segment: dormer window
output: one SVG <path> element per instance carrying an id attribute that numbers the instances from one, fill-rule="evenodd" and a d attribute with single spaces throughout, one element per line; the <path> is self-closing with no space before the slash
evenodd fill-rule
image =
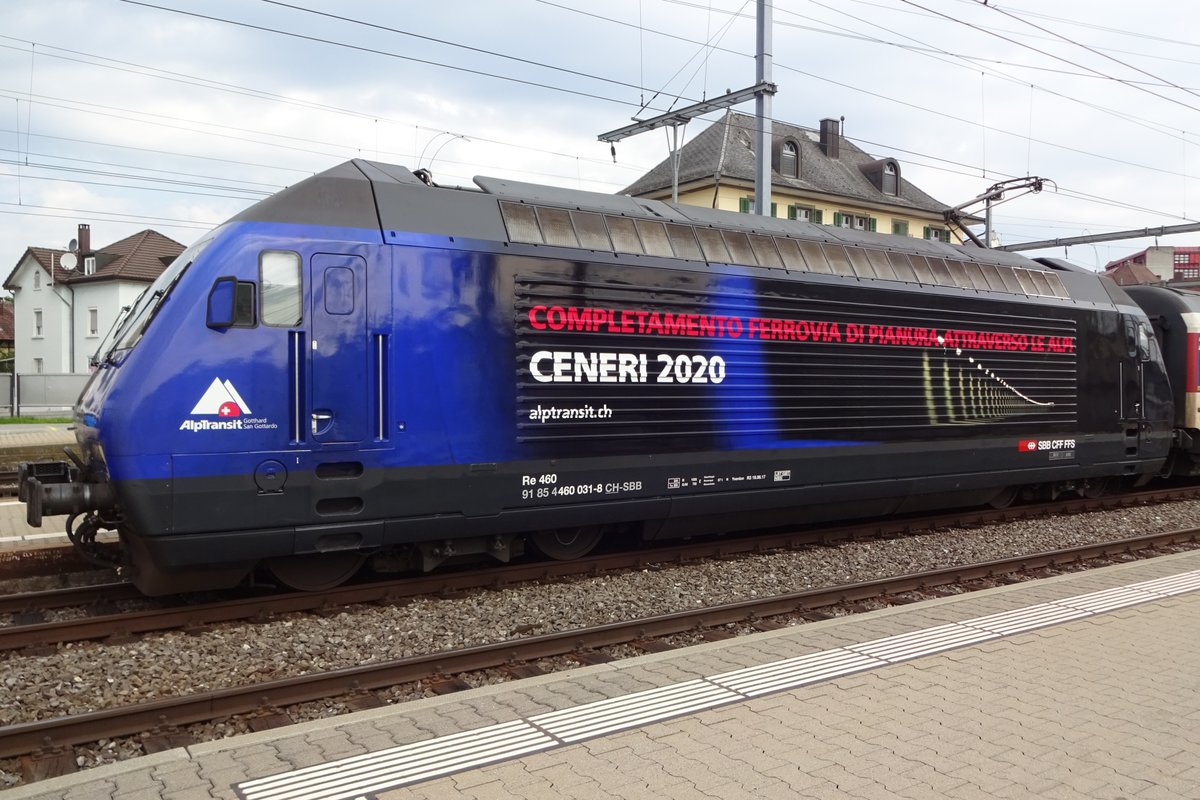
<path id="1" fill-rule="evenodd" d="M 900 196 L 901 178 L 899 163 L 893 158 L 883 158 L 865 165 L 861 168 L 863 173 L 881 194 L 892 196 Z"/>
<path id="2" fill-rule="evenodd" d="M 88 256 L 84 258 L 84 275 L 90 275 L 94 274 L 96 267 L 96 258 L 93 256 Z"/>
<path id="3" fill-rule="evenodd" d="M 894 196 L 898 194 L 898 168 L 895 163 L 889 161 L 884 166 L 882 177 L 882 192 Z"/>
<path id="4" fill-rule="evenodd" d="M 798 170 L 799 160 L 798 149 L 796 143 L 792 141 L 784 141 L 781 149 L 779 171 L 781 176 L 794 178 L 798 178 Z"/>

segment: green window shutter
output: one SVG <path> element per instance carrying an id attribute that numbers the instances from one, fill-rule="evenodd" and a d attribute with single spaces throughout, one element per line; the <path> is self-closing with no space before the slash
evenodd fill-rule
<path id="1" fill-rule="evenodd" d="M 868 228 L 870 232 L 877 232 L 877 219 L 873 217 L 870 217 L 869 220 Z"/>
<path id="2" fill-rule="evenodd" d="M 923 230 L 923 238 L 928 241 L 931 237 L 931 230 L 930 226 L 925 226 Z"/>
<path id="3" fill-rule="evenodd" d="M 794 205 L 788 205 L 788 220 L 797 220 L 797 207 Z"/>
<path id="4" fill-rule="evenodd" d="M 893 220 L 892 225 L 892 233 L 896 235 L 901 235 L 908 236 L 908 225 L 907 221 L 901 220 Z"/>
<path id="5" fill-rule="evenodd" d="M 752 204 L 750 198 L 746 197 L 739 198 L 739 213 L 750 213 Z"/>
<path id="6" fill-rule="evenodd" d="M 837 227 L 841 227 L 843 222 L 843 214 L 840 212 L 834 212 L 833 226 Z"/>
<path id="7" fill-rule="evenodd" d="M 770 205 L 771 207 L 771 216 L 773 217 L 777 216 L 777 203 L 772 201 Z"/>
<path id="8" fill-rule="evenodd" d="M 823 224 L 823 210 L 819 209 L 813 209 L 810 213 L 810 221 L 815 224 Z"/>

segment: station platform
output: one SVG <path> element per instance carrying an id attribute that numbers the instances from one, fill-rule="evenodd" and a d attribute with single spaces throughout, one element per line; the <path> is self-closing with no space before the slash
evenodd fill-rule
<path id="1" fill-rule="evenodd" d="M 164 752 L 10 790 L 3 800 L 407 800 L 411 798 L 863 798 L 1139 798 L 1200 798 L 1200 552 L 1190 552 L 895 607 L 456 693 Z"/>
<path id="2" fill-rule="evenodd" d="M 17 464 L 23 461 L 61 460 L 65 458 L 62 448 L 75 443 L 75 437 L 68 423 L 24 423 L 20 424 L 0 424 L 0 473 L 15 471 Z M 0 497 L 0 553 L 6 550 L 23 550 L 44 546 L 66 546 L 69 542 L 65 533 L 65 517 L 47 517 L 40 529 L 27 525 L 25 506 L 14 497 Z"/>
<path id="3" fill-rule="evenodd" d="M 61 453 L 61 446 L 75 443 L 75 437 L 70 423 L 52 422 L 54 423 L 26 423 L 0 424 L 0 458 L 9 451 L 18 451 L 24 448 L 49 448 L 57 453 Z"/>

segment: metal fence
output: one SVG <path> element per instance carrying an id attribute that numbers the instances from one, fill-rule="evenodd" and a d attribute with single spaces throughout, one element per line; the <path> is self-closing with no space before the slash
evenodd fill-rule
<path id="1" fill-rule="evenodd" d="M 90 376 L 75 374 L 0 374 L 0 416 L 16 416 L 48 417 L 68 416 Z"/>

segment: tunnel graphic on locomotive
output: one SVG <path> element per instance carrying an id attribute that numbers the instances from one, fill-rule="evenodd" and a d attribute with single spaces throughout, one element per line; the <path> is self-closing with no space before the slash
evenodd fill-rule
<path id="1" fill-rule="evenodd" d="M 96 534 L 117 531 L 120 565 L 147 594 L 227 587 L 267 572 L 289 587 L 335 586 L 366 565 L 377 571 L 428 569 L 457 554 L 509 560 L 530 544 L 553 558 L 575 558 L 617 531 L 652 539 L 962 504 L 1007 503 L 1022 491 L 1051 495 L 1142 482 L 1174 468 L 1191 469 L 1197 406 L 1196 313 L 1191 298 L 1164 289 L 1144 290 L 1147 297 L 1171 296 L 1148 314 L 1112 281 L 1061 261 L 631 198 L 482 178 L 471 189 L 432 186 L 401 167 L 358 160 L 332 168 L 247 209 L 187 249 L 139 299 L 97 353 L 97 367 L 74 412 L 79 455 L 70 461 L 23 464 L 19 486 L 33 525 L 49 514 L 71 514 L 70 533 L 80 552 L 100 561 L 114 557 Z"/>

